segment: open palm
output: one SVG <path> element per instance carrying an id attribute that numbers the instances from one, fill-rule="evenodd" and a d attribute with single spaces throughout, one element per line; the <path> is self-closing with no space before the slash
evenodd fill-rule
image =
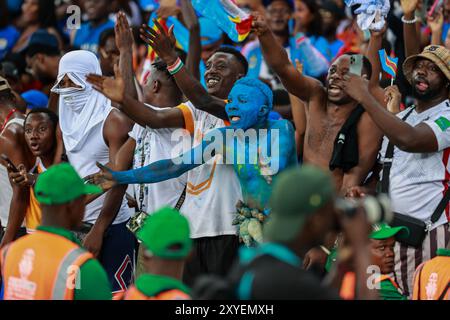
<path id="1" fill-rule="evenodd" d="M 123 79 L 118 69 L 117 65 L 114 67 L 115 71 L 115 78 L 102 76 L 102 75 L 93 74 L 89 74 L 86 78 L 89 83 L 92 84 L 93 88 L 101 93 L 111 100 L 117 103 L 122 103 L 124 98 L 125 90 L 125 84 Z"/>

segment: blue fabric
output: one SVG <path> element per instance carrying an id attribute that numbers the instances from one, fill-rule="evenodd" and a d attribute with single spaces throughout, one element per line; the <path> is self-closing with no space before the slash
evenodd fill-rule
<path id="1" fill-rule="evenodd" d="M 20 35 L 19 31 L 14 27 L 11 25 L 1 29 L 0 30 L 0 59 L 4 58 L 5 55 L 9 52 L 10 52 L 13 47 L 17 41 L 19 39 Z"/>
<path id="2" fill-rule="evenodd" d="M 126 222 L 110 226 L 105 233 L 101 250 L 98 259 L 104 268 L 107 274 L 112 287 L 113 293 L 119 291 L 126 290 L 128 286 L 132 283 L 135 265 L 135 254 L 137 251 L 137 241 L 134 235 L 127 229 Z"/>
<path id="3" fill-rule="evenodd" d="M 336 40 L 330 43 L 330 41 L 328 44 L 330 53 L 332 58 L 328 61 L 332 61 L 337 55 L 340 49 L 344 46 L 344 42 L 338 39 L 336 39 Z"/>
<path id="4" fill-rule="evenodd" d="M 40 91 L 36 90 L 30 90 L 21 94 L 21 97 L 25 100 L 27 104 L 27 108 L 30 109 L 38 108 L 47 107 L 48 103 L 48 98 L 45 94 Z"/>
<path id="5" fill-rule="evenodd" d="M 308 35 L 309 40 L 310 38 L 311 43 L 326 59 L 330 62 L 333 58 L 328 42 L 324 37 L 320 36 L 310 36 Z"/>
<path id="6" fill-rule="evenodd" d="M 73 43 L 73 46 L 78 49 L 87 50 L 92 52 L 96 54 L 98 53 L 98 47 L 101 33 L 105 30 L 109 28 L 114 28 L 114 21 L 108 20 L 107 22 L 101 25 L 93 28 L 89 22 L 83 23 L 80 28 L 76 32 Z"/>
<path id="7" fill-rule="evenodd" d="M 302 264 L 302 260 L 292 251 L 284 245 L 272 242 L 268 242 L 270 243 L 265 243 L 255 248 L 242 247 L 239 251 L 239 257 L 241 264 L 246 265 L 250 263 L 258 257 L 264 255 L 269 255 L 283 262 L 291 265 L 295 267 L 300 267 Z"/>
<path id="8" fill-rule="evenodd" d="M 239 283 L 239 285 L 237 289 L 237 295 L 240 301 L 241 300 L 251 300 L 251 291 L 254 278 L 254 274 L 250 272 L 246 272 L 242 277 Z"/>
<path id="9" fill-rule="evenodd" d="M 444 23 L 443 27 L 442 38 L 443 43 L 445 43 L 446 38 L 449 30 L 450 28 L 450 23 Z"/>
<path id="10" fill-rule="evenodd" d="M 240 18 L 240 22 L 247 21 L 248 15 L 246 14 L 230 1 L 225 6 L 222 1 L 216 0 L 211 0 L 207 1 L 201 0 L 192 0 L 192 4 L 196 11 L 200 13 L 203 16 L 213 20 L 216 25 L 227 34 L 230 39 L 235 42 L 239 42 L 243 41 L 250 30 L 249 24 L 245 30 L 238 30 L 238 24 L 230 19 Z M 230 12 L 227 11 L 227 5 L 233 6 L 236 12 L 232 13 L 236 16 L 232 16 Z M 207 32 L 216 31 L 212 29 Z"/>

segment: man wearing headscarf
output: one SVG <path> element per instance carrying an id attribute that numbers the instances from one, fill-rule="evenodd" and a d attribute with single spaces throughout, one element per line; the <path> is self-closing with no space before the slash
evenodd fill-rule
<path id="1" fill-rule="evenodd" d="M 101 74 L 100 64 L 95 54 L 85 50 L 71 51 L 63 56 L 60 61 L 57 82 L 51 91 L 59 95 L 59 106 L 60 126 L 66 151 L 69 161 L 82 177 L 97 172 L 96 162 L 113 165 L 116 153 L 127 139 L 130 130 L 129 119 L 118 110 L 111 106 L 111 101 L 96 91 L 85 80 L 86 75 L 90 73 Z M 130 217 L 131 213 L 124 198 L 125 188 L 115 188 L 88 203 L 86 209 L 83 221 L 83 227 L 80 231 L 84 246 L 96 256 L 103 265 L 107 272 L 113 288 L 113 293 L 123 292 L 132 278 L 134 266 L 134 253 L 136 241 L 134 235 L 127 229 L 126 224 Z"/>

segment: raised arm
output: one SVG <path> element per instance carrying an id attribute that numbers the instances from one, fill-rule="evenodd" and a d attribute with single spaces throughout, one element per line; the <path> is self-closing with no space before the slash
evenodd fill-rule
<path id="1" fill-rule="evenodd" d="M 436 152 L 438 149 L 438 141 L 431 127 L 425 123 L 421 123 L 414 127 L 403 121 L 381 106 L 371 94 L 368 88 L 368 81 L 355 75 L 349 74 L 345 76 L 344 85 L 344 89 L 350 96 L 361 104 L 369 114 L 372 120 L 389 140 L 400 149 L 407 152 L 422 153 Z"/>
<path id="2" fill-rule="evenodd" d="M 443 26 L 444 22 L 443 9 L 441 8 L 435 15 L 427 17 L 427 24 L 431 31 L 431 44 L 436 45 L 442 45 L 442 38 Z"/>
<path id="3" fill-rule="evenodd" d="M 193 77 L 183 65 L 180 70 L 175 73 L 174 77 L 178 86 L 184 94 L 193 104 L 196 108 L 202 110 L 222 119 L 227 120 L 228 118 L 224 108 L 225 102 L 221 99 L 211 96 L 205 89 L 198 80 Z M 164 29 L 155 19 L 154 22 L 158 29 L 158 32 L 145 25 L 141 29 L 141 36 L 142 40 L 152 47 L 161 59 L 165 61 L 168 66 L 173 66 L 176 62 L 178 58 L 175 49 L 176 40 L 173 34 L 173 26 L 169 29 L 168 34 Z"/>
<path id="4" fill-rule="evenodd" d="M 381 68 L 381 65 L 378 52 L 382 47 L 382 42 L 383 36 L 387 29 L 387 25 L 385 25 L 382 31 L 371 31 L 371 36 L 369 42 L 367 56 L 371 64 L 372 68 L 372 74 L 369 83 L 369 87 L 372 94 L 377 100 L 380 104 L 385 105 L 384 92 L 379 84 Z"/>
<path id="5" fill-rule="evenodd" d="M 120 52 L 119 64 L 119 68 L 124 81 L 125 86 L 125 90 L 132 98 L 137 99 L 138 95 L 134 81 L 133 62 L 132 63 L 133 57 L 132 51 L 133 43 L 133 36 L 125 14 L 124 12 L 119 12 L 117 15 L 117 21 L 115 27 L 115 38 L 116 44 Z"/>
<path id="6" fill-rule="evenodd" d="M 408 57 L 412 55 L 420 53 L 420 40 L 417 31 L 417 23 L 403 23 L 403 27 L 405 46 L 405 56 Z M 400 0 L 403 11 L 403 16 L 404 20 L 411 21 L 415 19 L 415 11 L 417 7 L 418 0 Z"/>
<path id="7" fill-rule="evenodd" d="M 122 105 L 122 111 L 126 113 L 131 119 L 143 127 L 158 128 L 184 128 L 184 118 L 181 111 L 177 108 L 173 108 L 165 110 L 157 110 L 148 107 L 131 96 L 125 89 L 125 82 L 119 69 L 115 65 L 115 78 L 110 78 L 103 76 L 93 74 L 87 75 L 87 81 L 93 85 L 94 89 L 100 92 L 113 101 Z"/>
<path id="8" fill-rule="evenodd" d="M 274 72 L 278 75 L 286 89 L 291 93 L 295 95 L 305 102 L 309 102 L 313 97 L 317 97 L 319 92 L 323 90 L 321 83 L 317 80 L 303 75 L 296 69 L 289 59 L 285 50 L 276 40 L 272 32 L 269 28 L 263 16 L 259 14 L 254 14 L 254 19 L 252 25 L 253 29 L 256 33 L 260 42 L 265 61 Z"/>
<path id="9" fill-rule="evenodd" d="M 209 131 L 203 139 L 201 144 L 176 157 L 169 159 L 165 159 L 154 162 L 147 166 L 137 169 L 125 171 L 115 171 L 101 164 L 97 164 L 101 170 L 100 172 L 86 177 L 87 181 L 101 186 L 105 191 L 112 187 L 123 184 L 141 184 L 156 183 L 178 177 L 184 173 L 203 164 L 212 158 L 215 154 L 216 148 L 210 155 L 206 151 L 211 144 L 217 143 L 214 137 L 219 129 Z"/>
<path id="10" fill-rule="evenodd" d="M 186 67 L 189 72 L 195 79 L 200 80 L 201 78 L 199 66 L 201 59 L 201 49 L 200 27 L 199 23 L 198 18 L 192 5 L 191 1 L 187 0 L 180 0 L 182 17 L 186 26 L 189 31 L 189 46 L 186 61 Z"/>

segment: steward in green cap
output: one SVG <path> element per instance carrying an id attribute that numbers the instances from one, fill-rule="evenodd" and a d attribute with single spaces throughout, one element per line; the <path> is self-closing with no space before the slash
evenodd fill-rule
<path id="1" fill-rule="evenodd" d="M 3 248 L 0 255 L 5 300 L 82 300 L 91 299 L 100 300 L 112 299 L 111 289 L 106 273 L 98 261 L 93 258 L 92 254 L 82 248 L 76 237 L 71 231 L 80 225 L 84 216 L 86 195 L 102 193 L 101 189 L 97 186 L 85 184 L 72 166 L 68 162 L 51 167 L 38 177 L 35 187 L 35 195 L 42 208 L 42 222 L 35 232 L 23 237 Z"/>
<path id="2" fill-rule="evenodd" d="M 137 233 L 137 237 L 144 248 L 143 260 L 144 268 L 144 274 L 138 277 L 135 284 L 125 294 L 124 300 L 186 300 L 190 299 L 190 293 L 188 288 L 181 282 L 185 261 L 191 251 L 192 243 L 189 226 L 187 219 L 176 210 L 169 207 L 163 207 L 146 218 L 142 227 Z"/>
<path id="3" fill-rule="evenodd" d="M 373 230 L 369 237 L 371 246 L 372 260 L 373 265 L 378 266 L 381 274 L 375 281 L 378 287 L 380 299 L 387 300 L 407 300 L 407 297 L 403 295 L 395 279 L 390 276 L 394 272 L 395 258 L 394 248 L 396 240 L 409 236 L 409 230 L 405 227 L 391 227 L 387 224 L 383 223 L 379 224 L 373 225 Z"/>
<path id="4" fill-rule="evenodd" d="M 372 225 L 373 230 L 369 236 L 370 242 L 371 266 L 378 268 L 373 270 L 375 277 L 371 276 L 373 288 L 378 290 L 378 295 L 381 300 L 407 300 L 407 296 L 403 295 L 395 279 L 390 276 L 394 273 L 395 257 L 394 248 L 396 239 L 401 239 L 409 236 L 409 230 L 405 227 L 391 227 L 387 224 L 382 223 Z M 354 299 L 356 288 L 354 273 L 354 259 L 351 259 L 351 268 L 347 273 L 342 282 L 340 292 L 341 296 L 346 299 Z M 334 248 L 327 262 L 327 271 L 330 272 L 337 259 L 339 252 L 339 248 Z"/>

